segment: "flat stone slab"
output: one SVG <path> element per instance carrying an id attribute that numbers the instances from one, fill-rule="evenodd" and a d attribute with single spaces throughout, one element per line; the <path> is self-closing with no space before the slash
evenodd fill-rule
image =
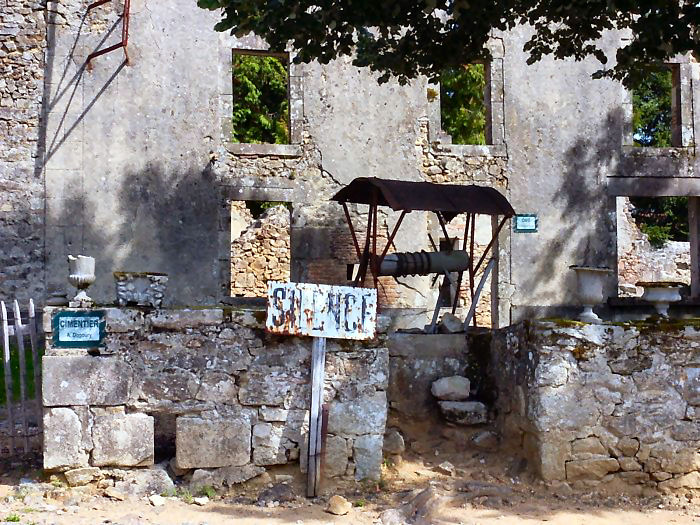
<path id="1" fill-rule="evenodd" d="M 443 377 L 433 382 L 431 386 L 431 393 L 437 398 L 441 400 L 454 401 L 459 401 L 468 400 L 470 393 L 470 382 L 468 378 L 461 376 L 453 376 L 449 377 Z"/>
<path id="2" fill-rule="evenodd" d="M 133 376 L 132 367 L 115 357 L 87 356 L 44 356 L 42 360 L 42 395 L 43 403 L 45 407 L 92 405 L 110 406 L 126 404 Z"/>
<path id="3" fill-rule="evenodd" d="M 467 350 L 467 342 L 465 334 L 412 334 L 398 333 L 392 334 L 388 341 L 388 347 L 390 356 L 416 358 L 457 357 L 463 356 Z"/>
<path id="4" fill-rule="evenodd" d="M 186 416 L 176 418 L 176 453 L 177 463 L 180 468 L 196 468 L 201 469 L 232 466 L 243 466 L 251 461 L 251 423 L 239 418 L 221 419 L 208 419 Z"/>
<path id="5" fill-rule="evenodd" d="M 178 330 L 185 328 L 190 328 L 207 325 L 216 325 L 223 322 L 223 310 L 219 308 L 205 308 L 201 309 L 163 310 L 158 311 L 150 317 L 151 324 L 154 328 Z"/>
<path id="6" fill-rule="evenodd" d="M 116 413 L 95 416 L 92 431 L 93 441 L 92 462 L 94 466 L 143 466 L 154 464 L 154 418 L 145 414 L 122 414 Z"/>
<path id="7" fill-rule="evenodd" d="M 440 401 L 439 404 L 441 412 L 444 418 L 451 422 L 462 425 L 476 425 L 488 422 L 488 413 L 487 408 L 483 403 L 476 401 Z"/>

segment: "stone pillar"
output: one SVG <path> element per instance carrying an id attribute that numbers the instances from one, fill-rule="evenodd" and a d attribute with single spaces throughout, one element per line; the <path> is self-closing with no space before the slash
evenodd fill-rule
<path id="1" fill-rule="evenodd" d="M 700 197 L 689 197 L 688 206 L 689 233 L 690 243 L 691 275 L 691 297 L 695 299 L 700 298 Z"/>

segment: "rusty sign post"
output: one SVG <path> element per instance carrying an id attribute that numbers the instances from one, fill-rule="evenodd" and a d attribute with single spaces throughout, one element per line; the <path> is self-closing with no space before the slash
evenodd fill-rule
<path id="1" fill-rule="evenodd" d="M 313 337 L 311 372 L 311 391 L 307 470 L 307 497 L 315 497 L 319 494 L 321 473 L 323 415 L 322 410 L 326 341 L 327 337 L 333 338 L 362 340 L 374 338 L 376 333 L 377 291 L 373 289 L 303 283 L 285 283 L 269 281 L 266 329 L 271 333 L 289 335 L 303 335 Z"/>

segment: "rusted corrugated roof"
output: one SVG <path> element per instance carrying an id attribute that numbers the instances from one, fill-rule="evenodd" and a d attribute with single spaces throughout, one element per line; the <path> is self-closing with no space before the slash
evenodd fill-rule
<path id="1" fill-rule="evenodd" d="M 373 177 L 358 177 L 332 197 L 332 201 L 365 204 L 372 204 L 375 197 L 377 205 L 390 207 L 394 210 L 415 210 L 441 212 L 448 221 L 460 213 L 470 213 L 511 216 L 515 215 L 513 208 L 505 197 L 493 188 L 470 185 L 438 184 L 426 182 L 415 182 L 385 179 Z"/>

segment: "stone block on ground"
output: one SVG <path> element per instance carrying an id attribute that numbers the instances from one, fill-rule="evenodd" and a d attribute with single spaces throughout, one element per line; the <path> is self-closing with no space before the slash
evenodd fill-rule
<path id="1" fill-rule="evenodd" d="M 681 475 L 659 483 L 658 487 L 662 490 L 679 489 L 700 489 L 700 472 L 696 471 Z"/>
<path id="2" fill-rule="evenodd" d="M 48 470 L 60 470 L 73 469 L 89 466 L 89 452 L 86 448 L 83 433 L 83 425 L 77 413 L 69 408 L 50 408 L 45 410 L 43 422 L 44 432 L 44 449 L 43 460 L 44 468 Z"/>
<path id="3" fill-rule="evenodd" d="M 591 459 L 570 461 L 566 463 L 566 477 L 568 481 L 585 480 L 600 480 L 608 474 L 620 470 L 620 466 L 617 460 L 613 458 L 593 458 Z"/>
<path id="4" fill-rule="evenodd" d="M 179 468 L 210 468 L 230 466 L 243 466 L 251 460 L 251 427 L 249 422 L 241 418 L 219 419 L 206 419 L 198 417 L 183 416 L 176 419 L 176 458 Z"/>
<path id="5" fill-rule="evenodd" d="M 461 376 L 453 376 L 451 377 L 443 377 L 433 382 L 431 386 L 431 392 L 437 399 L 448 401 L 459 401 L 468 400 L 470 393 L 470 382 L 468 378 Z"/>
<path id="6" fill-rule="evenodd" d="M 473 435 L 471 439 L 472 443 L 478 448 L 485 450 L 493 450 L 497 448 L 499 444 L 499 436 L 494 431 L 484 430 Z"/>
<path id="7" fill-rule="evenodd" d="M 134 496 L 148 496 L 154 494 L 172 493 L 175 489 L 175 485 L 164 469 L 158 468 L 148 468 L 146 469 L 131 469 L 123 471 L 122 479 L 115 482 L 114 489 L 119 492 Z"/>
<path id="8" fill-rule="evenodd" d="M 64 473 L 68 484 L 70 487 L 85 485 L 101 477 L 101 470 L 97 467 L 85 467 L 76 469 L 69 470 Z"/>
<path id="9" fill-rule="evenodd" d="M 219 488 L 225 486 L 230 487 L 237 484 L 243 483 L 264 473 L 266 468 L 249 464 L 242 466 L 232 466 L 213 469 L 198 469 L 193 472 L 189 484 L 190 490 L 194 492 L 206 486 Z"/>
<path id="10" fill-rule="evenodd" d="M 450 422 L 462 425 L 476 425 L 488 422 L 488 412 L 487 408 L 483 403 L 476 401 L 438 401 L 443 417 Z"/>
<path id="11" fill-rule="evenodd" d="M 381 467 L 383 458 L 382 449 L 383 435 L 379 434 L 361 435 L 354 439 L 353 448 L 354 453 L 353 455 L 355 466 L 355 479 L 360 480 L 367 479 L 372 480 L 376 480 L 380 479 L 381 473 Z"/>
<path id="12" fill-rule="evenodd" d="M 65 406 L 94 405 L 105 406 L 125 404 L 128 398 L 133 372 L 129 365 L 115 357 L 85 356 L 44 356 L 42 362 L 42 395 L 44 406 Z"/>
<path id="13" fill-rule="evenodd" d="M 347 499 L 342 496 L 338 495 L 333 495 L 329 500 L 326 512 L 335 515 L 346 515 L 352 509 L 352 505 Z"/>
<path id="14" fill-rule="evenodd" d="M 402 435 L 399 431 L 395 429 L 390 429 L 384 436 L 383 449 L 386 454 L 396 455 L 397 454 L 402 454 L 405 450 L 405 441 Z"/>
<path id="15" fill-rule="evenodd" d="M 92 465 L 97 466 L 144 466 L 154 464 L 154 417 L 144 414 L 105 414 L 95 416 L 92 431 L 94 446 L 92 453 Z"/>

